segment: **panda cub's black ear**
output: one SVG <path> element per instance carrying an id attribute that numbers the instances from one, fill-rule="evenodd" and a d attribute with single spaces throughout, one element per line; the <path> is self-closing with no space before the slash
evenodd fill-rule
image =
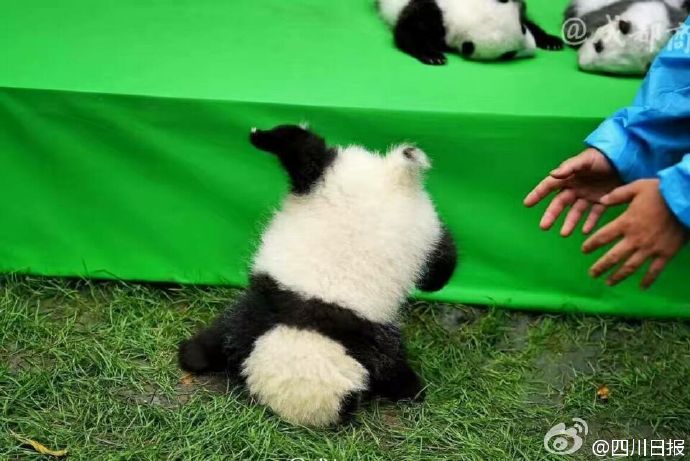
<path id="1" fill-rule="evenodd" d="M 328 147 L 323 138 L 302 126 L 296 125 L 281 125 L 268 130 L 261 130 L 253 128 L 250 135 L 250 141 L 256 148 L 276 155 L 289 176 L 292 184 L 292 192 L 296 194 L 307 194 L 318 180 L 323 176 L 325 170 L 334 160 L 336 156 L 336 150 Z"/>
<path id="2" fill-rule="evenodd" d="M 630 21 L 625 20 L 621 19 L 618 24 L 620 32 L 624 35 L 626 35 L 631 31 L 632 27 L 632 25 Z"/>

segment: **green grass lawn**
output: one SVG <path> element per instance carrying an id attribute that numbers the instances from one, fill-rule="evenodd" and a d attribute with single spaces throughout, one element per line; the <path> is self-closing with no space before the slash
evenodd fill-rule
<path id="1" fill-rule="evenodd" d="M 42 459 L 11 434 L 32 438 L 52 448 L 68 448 L 70 460 L 180 459 L 185 460 L 246 459 L 431 460 L 591 459 L 590 443 L 599 438 L 687 438 L 690 433 L 690 325 L 683 322 L 630 321 L 607 318 L 532 314 L 462 306 L 418 303 L 405 307 L 405 331 L 412 362 L 427 383 L 427 400 L 422 404 L 371 403 L 364 406 L 355 424 L 337 430 L 317 431 L 284 424 L 262 407 L 252 404 L 246 394 L 230 387 L 223 377 L 185 379 L 176 364 L 176 344 L 222 309 L 239 292 L 229 288 L 162 287 L 117 283 L 96 283 L 11 277 L 0 279 L 0 460 Z M 543 447 L 543 435 L 557 422 L 569 422 L 575 416 L 588 421 L 590 432 L 579 454 L 567 458 L 548 454 Z M 597 387 L 606 384 L 611 391 L 608 403 L 596 398 Z"/>

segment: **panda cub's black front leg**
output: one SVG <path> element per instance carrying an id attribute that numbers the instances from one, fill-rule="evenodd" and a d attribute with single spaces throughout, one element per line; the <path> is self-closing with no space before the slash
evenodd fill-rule
<path id="1" fill-rule="evenodd" d="M 432 251 L 428 256 L 426 265 L 421 276 L 416 285 L 421 291 L 432 292 L 440 290 L 448 283 L 456 268 L 457 264 L 457 248 L 454 240 L 447 227 L 442 227 L 441 234 Z"/>
<path id="2" fill-rule="evenodd" d="M 403 400 L 407 400 L 419 402 L 423 401 L 425 394 L 422 382 L 416 373 L 404 359 L 399 359 L 389 374 L 380 377 L 372 383 L 372 393 L 377 396 L 396 402 Z"/>
<path id="3" fill-rule="evenodd" d="M 563 40 L 559 37 L 549 34 L 536 23 L 528 19 L 527 18 L 524 22 L 525 27 L 532 33 L 538 48 L 547 50 L 556 51 L 564 48 Z"/>
<path id="4" fill-rule="evenodd" d="M 436 3 L 432 0 L 412 0 L 401 13 L 395 27 L 394 34 L 396 46 L 402 51 L 416 58 L 424 64 L 433 65 L 444 65 L 447 61 L 444 53 L 446 49 L 445 40 L 445 29 L 443 25 L 442 14 Z"/>

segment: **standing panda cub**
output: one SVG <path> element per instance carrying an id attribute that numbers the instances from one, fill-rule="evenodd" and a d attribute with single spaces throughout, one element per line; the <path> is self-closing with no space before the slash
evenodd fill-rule
<path id="1" fill-rule="evenodd" d="M 243 381 L 252 397 L 292 424 L 320 427 L 336 424 L 353 415 L 362 399 L 381 397 L 394 401 L 423 398 L 423 385 L 408 363 L 398 323 L 398 309 L 415 286 L 424 291 L 437 291 L 447 284 L 456 266 L 456 249 L 453 239 L 440 220 L 422 181 L 431 164 L 423 151 L 408 145 L 394 147 L 384 157 L 359 146 L 329 147 L 320 136 L 302 127 L 285 125 L 265 131 L 253 129 L 249 139 L 256 148 L 274 154 L 289 177 L 291 190 L 265 230 L 252 265 L 249 286 L 243 296 L 212 323 L 179 346 L 180 367 L 194 373 L 225 371 Z"/>
<path id="2" fill-rule="evenodd" d="M 563 43 L 560 38 L 547 33 L 538 25 L 527 17 L 525 0 L 377 0 L 381 16 L 394 30 L 395 45 L 402 51 L 429 65 L 441 65 L 446 63 L 445 51 L 457 51 L 465 58 L 477 60 L 503 60 L 534 55 L 536 48 L 559 50 L 563 48 Z"/>

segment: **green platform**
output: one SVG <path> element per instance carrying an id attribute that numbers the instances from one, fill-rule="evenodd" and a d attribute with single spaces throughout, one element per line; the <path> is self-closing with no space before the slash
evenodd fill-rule
<path id="1" fill-rule="evenodd" d="M 5 2 L 0 37 L 0 182 L 4 190 L 0 219 L 0 272 L 195 283 L 244 283 L 248 261 L 261 226 L 287 186 L 273 158 L 254 151 L 247 142 L 249 127 L 307 120 L 332 143 L 360 143 L 379 149 L 403 140 L 417 141 L 435 161 L 428 185 L 462 250 L 462 265 L 450 285 L 436 299 L 517 307 L 619 314 L 690 317 L 689 255 L 683 254 L 650 293 L 640 293 L 633 281 L 613 290 L 586 277 L 587 267 L 595 259 L 579 254 L 580 236 L 564 241 L 556 233 L 544 234 L 537 227 L 541 210 L 525 210 L 521 198 L 540 177 L 563 158 L 579 151 L 582 140 L 604 116 L 630 101 L 640 82 L 578 73 L 574 51 L 540 52 L 535 59 L 495 64 L 470 63 L 453 56 L 446 67 L 426 67 L 393 49 L 389 32 L 377 17 L 371 0 L 194 0 L 160 1 L 120 0 L 95 5 L 84 0 Z M 530 0 L 532 15 L 553 32 L 558 32 L 562 1 Z"/>

